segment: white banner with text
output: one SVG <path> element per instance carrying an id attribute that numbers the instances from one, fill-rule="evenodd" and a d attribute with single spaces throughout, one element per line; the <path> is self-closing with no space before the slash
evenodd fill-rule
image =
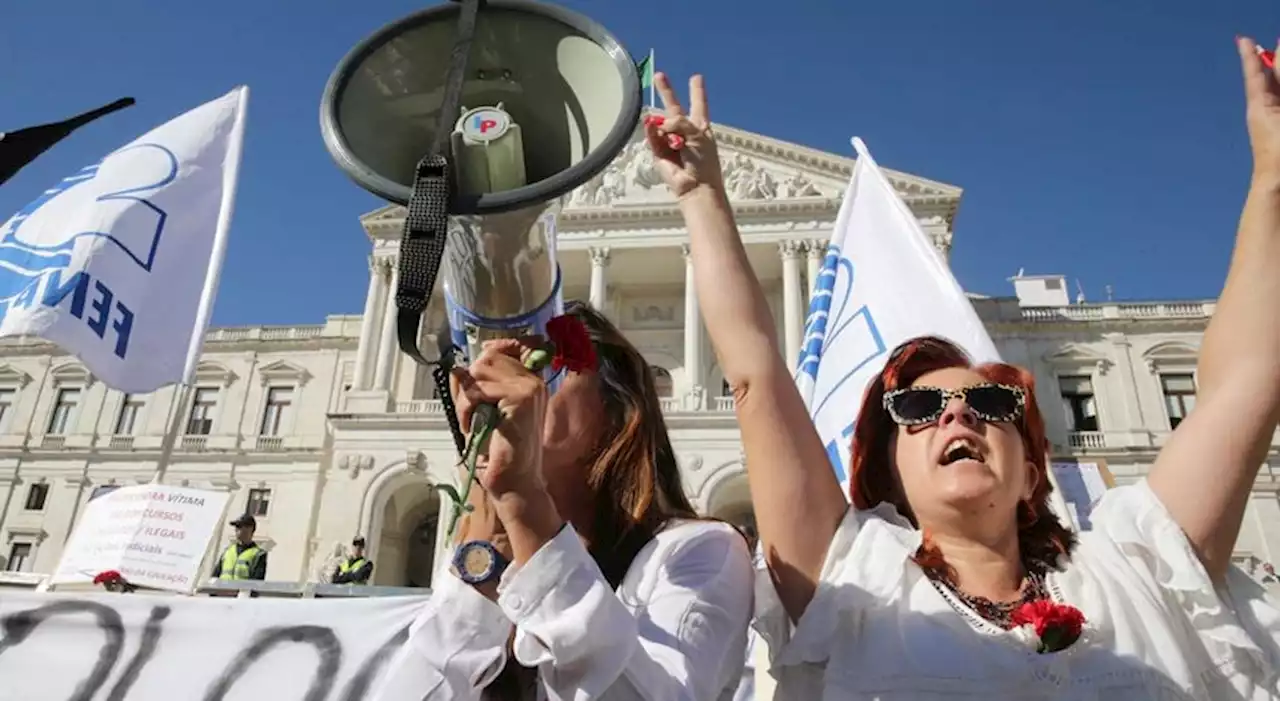
<path id="1" fill-rule="evenodd" d="M 54 585 L 91 583 L 98 573 L 115 569 L 130 583 L 140 586 L 184 592 L 191 591 L 198 582 L 199 571 L 211 540 L 218 533 L 228 498 L 228 493 L 146 483 L 100 492 L 87 503 L 51 581 Z"/>
<path id="2" fill-rule="evenodd" d="M 428 601 L 426 597 L 375 597 L 356 599 L 248 599 L 138 594 L 60 594 L 0 588 L 0 701 L 85 701 L 108 698 L 114 701 L 241 700 L 373 701 L 377 685 L 407 641 L 412 622 Z"/>

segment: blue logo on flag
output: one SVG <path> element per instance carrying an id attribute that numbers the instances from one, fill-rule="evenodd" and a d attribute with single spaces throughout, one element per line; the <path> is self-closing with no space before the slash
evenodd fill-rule
<path id="1" fill-rule="evenodd" d="M 826 352 L 840 341 L 839 358 L 826 359 L 828 365 L 838 362 L 844 374 L 833 383 L 823 383 L 820 394 L 815 394 L 810 400 L 810 414 L 816 421 L 845 384 L 857 375 L 869 364 L 885 354 L 887 348 L 870 309 L 864 304 L 851 309 L 856 268 L 851 261 L 842 257 L 839 247 L 833 244 L 829 246 L 813 292 L 798 373 L 806 375 L 815 383 Z M 827 441 L 826 448 L 838 478 L 843 482 L 849 473 L 840 456 L 840 450 L 851 437 L 861 396 L 851 399 L 845 396 L 830 409 L 846 414 L 850 420 L 838 437 L 823 436 Z M 834 320 L 835 330 L 828 334 L 828 326 Z M 832 314 L 832 306 L 838 296 L 838 308 Z M 845 281 L 840 290 L 836 289 L 838 279 Z"/>
<path id="2" fill-rule="evenodd" d="M 146 198 L 176 179 L 180 167 L 172 150 L 156 144 L 137 144 L 120 150 L 60 181 L 0 226 L 0 323 L 13 309 L 25 309 L 37 304 L 54 308 L 69 300 L 68 312 L 82 321 L 100 338 L 105 338 L 109 327 L 114 333 L 114 355 L 124 359 L 134 318 L 133 311 L 116 296 L 105 281 L 92 278 L 84 266 L 93 256 L 82 253 L 78 262 L 73 257 L 78 241 L 89 238 L 95 251 L 107 245 L 123 253 L 126 263 L 150 274 L 169 214 Z"/>

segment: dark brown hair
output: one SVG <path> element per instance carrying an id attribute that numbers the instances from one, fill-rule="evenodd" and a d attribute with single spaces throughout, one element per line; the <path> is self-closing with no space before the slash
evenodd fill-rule
<path id="1" fill-rule="evenodd" d="M 898 428 L 882 405 L 885 392 L 910 386 L 923 375 L 946 368 L 968 368 L 994 383 L 1021 387 L 1026 394 L 1025 409 L 1014 425 L 1021 437 L 1027 461 L 1032 464 L 1037 478 L 1035 488 L 1029 504 L 1020 505 L 1017 512 L 1020 551 L 1026 565 L 1038 569 L 1055 567 L 1059 555 L 1069 555 L 1076 542 L 1075 534 L 1062 524 L 1050 507 L 1049 498 L 1052 488 L 1048 475 L 1047 454 L 1048 444 L 1043 420 L 1036 401 L 1033 376 L 1023 368 L 1003 363 L 989 363 L 976 366 L 963 350 L 946 339 L 927 336 L 907 341 L 894 350 L 882 372 L 868 385 L 854 432 L 850 465 L 852 502 L 857 509 L 869 509 L 881 503 L 890 503 L 915 526 L 919 525 L 901 489 L 893 468 L 892 444 Z M 924 570 L 954 578 L 955 573 L 947 566 L 939 550 L 931 544 L 926 534 L 925 541 L 915 559 Z"/>
<path id="2" fill-rule="evenodd" d="M 582 301 L 569 301 L 564 312 L 580 320 L 586 328 L 597 351 L 599 385 L 607 421 L 595 459 L 586 476 L 596 512 L 588 533 L 589 552 L 611 587 L 617 588 L 639 552 L 670 519 L 699 519 L 684 490 L 676 457 L 665 423 L 652 369 L 643 356 L 607 318 Z M 512 658 L 499 676 L 486 690 L 485 699 L 515 701 L 536 682 L 536 671 L 519 666 Z"/>

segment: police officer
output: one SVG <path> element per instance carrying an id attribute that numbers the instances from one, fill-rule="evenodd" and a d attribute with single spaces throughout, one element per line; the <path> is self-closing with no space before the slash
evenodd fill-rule
<path id="1" fill-rule="evenodd" d="M 245 514 L 230 523 L 236 530 L 236 541 L 227 547 L 213 569 L 212 576 L 216 578 L 235 580 L 265 580 L 267 565 L 267 553 L 254 542 L 256 527 L 256 520 L 251 514 Z"/>
<path id="2" fill-rule="evenodd" d="M 373 570 L 373 562 L 365 557 L 365 541 L 363 537 L 357 536 L 352 540 L 350 556 L 339 564 L 334 573 L 331 583 L 338 584 L 368 584 Z"/>

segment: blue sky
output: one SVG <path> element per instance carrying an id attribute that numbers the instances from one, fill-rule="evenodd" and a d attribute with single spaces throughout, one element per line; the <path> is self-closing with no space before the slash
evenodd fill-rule
<path id="1" fill-rule="evenodd" d="M 680 81 L 696 70 L 707 76 L 715 121 L 837 153 L 849 153 L 848 137 L 861 135 L 883 165 L 963 186 L 952 265 L 965 289 L 986 294 L 1011 294 L 1007 278 L 1016 272 L 1068 274 L 1095 301 L 1109 284 L 1118 300 L 1216 297 L 1221 285 L 1250 166 L 1233 36 L 1243 32 L 1269 44 L 1280 34 L 1280 4 L 1272 0 L 1087 0 L 1070 3 L 922 0 L 891 2 L 704 0 L 688 3 L 640 3 L 617 0 L 562 0 L 608 26 L 637 57 L 656 49 L 658 67 Z M 376 0 L 365 3 L 227 0 L 213 1 L 8 2 L 0 28 L 0 130 L 60 119 L 129 94 L 140 104 L 79 131 L 0 189 L 1 219 L 58 179 L 176 115 L 245 83 L 252 90 L 245 156 L 230 247 L 214 324 L 319 323 L 327 313 L 358 313 L 364 300 L 368 248 L 356 218 L 381 203 L 348 181 L 332 163 L 317 133 L 318 100 L 329 72 L 350 47 L 380 26 L 424 6 L 407 0 Z"/>

